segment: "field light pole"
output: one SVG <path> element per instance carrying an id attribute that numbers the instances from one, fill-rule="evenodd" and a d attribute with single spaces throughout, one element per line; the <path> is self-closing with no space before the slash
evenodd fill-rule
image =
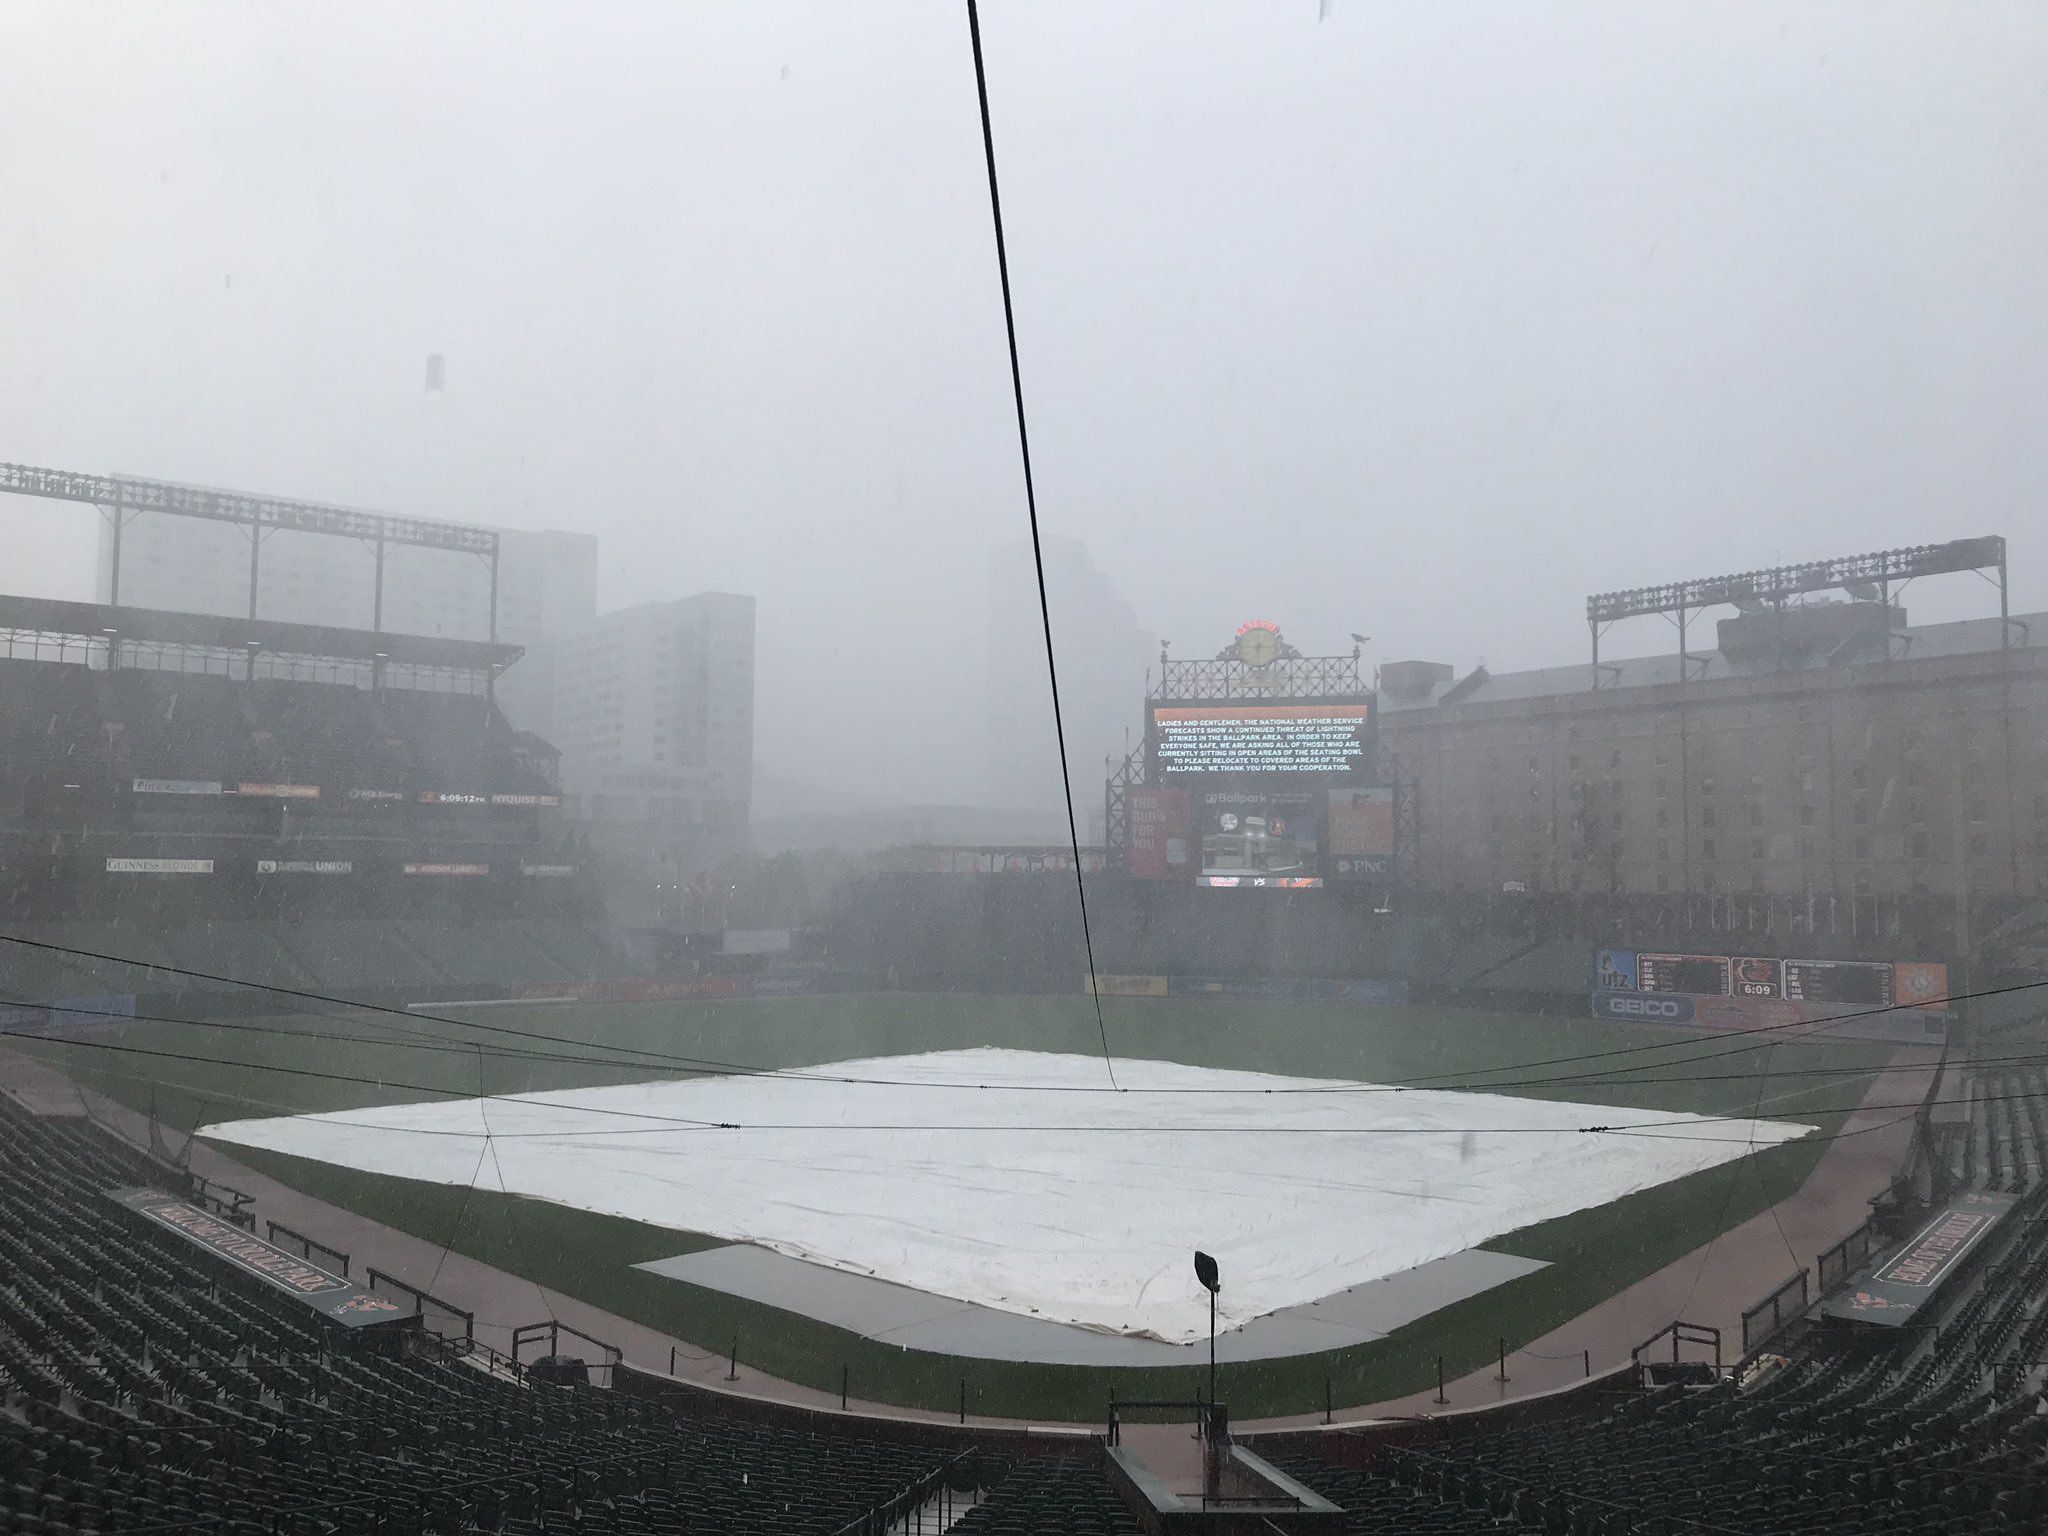
<path id="1" fill-rule="evenodd" d="M 1216 1406 L 1216 1365 L 1215 1344 L 1216 1298 L 1220 1288 L 1220 1276 L 1217 1260 L 1198 1249 L 1194 1254 L 1194 1268 L 1198 1280 L 1209 1293 L 1209 1414 L 1205 1429 L 1205 1439 L 1213 1440 Z"/>

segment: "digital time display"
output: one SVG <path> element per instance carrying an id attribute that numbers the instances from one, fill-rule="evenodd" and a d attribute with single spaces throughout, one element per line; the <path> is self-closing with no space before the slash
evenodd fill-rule
<path id="1" fill-rule="evenodd" d="M 1729 964 L 1730 996 L 1776 999 L 1784 996 L 1782 970 L 1783 962 L 1775 958 L 1761 957 L 1731 957 Z"/>

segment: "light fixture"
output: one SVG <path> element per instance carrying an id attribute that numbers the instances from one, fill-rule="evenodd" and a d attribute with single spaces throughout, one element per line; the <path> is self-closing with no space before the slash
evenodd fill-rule
<path id="1" fill-rule="evenodd" d="M 1205 1425 L 1205 1438 L 1214 1441 L 1216 1425 L 1216 1367 L 1215 1342 L 1216 1297 L 1220 1289 L 1220 1273 L 1217 1259 L 1202 1251 L 1196 1250 L 1193 1257 L 1195 1272 L 1199 1283 L 1208 1291 L 1210 1299 L 1208 1420 Z"/>

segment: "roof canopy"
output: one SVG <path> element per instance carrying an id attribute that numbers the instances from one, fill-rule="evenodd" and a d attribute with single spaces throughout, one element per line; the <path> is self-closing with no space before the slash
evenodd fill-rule
<path id="1" fill-rule="evenodd" d="M 399 634 L 261 619 L 248 619 L 32 597 L 0 595 L 0 632 L 118 639 L 124 643 L 272 653 L 369 663 L 380 659 L 396 666 L 438 667 L 489 673 L 509 667 L 524 654 L 524 647 L 503 643 Z"/>

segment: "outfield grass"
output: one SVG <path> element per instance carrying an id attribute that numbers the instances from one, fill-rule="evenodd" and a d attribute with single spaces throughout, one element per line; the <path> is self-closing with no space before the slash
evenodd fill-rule
<path id="1" fill-rule="evenodd" d="M 982 1044 L 1090 1054 L 1101 1047 L 1087 999 L 906 995 L 481 1010 L 456 1023 L 356 1014 L 223 1021 L 223 1027 L 140 1021 L 97 1043 L 40 1046 L 72 1073 L 180 1131 L 224 1119 L 676 1077 L 675 1057 L 761 1070 Z M 1872 1045 L 1705 1041 L 1593 1021 L 1442 1009 L 1211 999 L 1104 999 L 1114 1053 L 1213 1067 L 1386 1082 L 1440 1076 L 1434 1084 L 1648 1109 L 1748 1116 L 1762 1097 L 1762 1114 L 1835 1131 L 1890 1050 Z M 720 1353 L 738 1336 L 742 1363 L 818 1387 L 836 1387 L 844 1363 L 860 1397 L 939 1409 L 955 1407 L 963 1378 L 976 1413 L 1094 1420 L 1110 1396 L 1190 1396 L 1205 1368 L 1119 1370 L 1002 1364 L 899 1351 L 813 1321 L 630 1267 L 720 1241 L 536 1201 L 368 1174 L 237 1146 L 233 1156 L 297 1188 Z M 1228 1368 L 1227 1397 L 1240 1417 L 1321 1407 L 1326 1382 L 1338 1403 L 1370 1402 L 1433 1384 L 1438 1354 L 1454 1376 L 1492 1358 L 1498 1336 L 1514 1344 L 1537 1337 L 1797 1189 L 1826 1148 L 1811 1137 L 1613 1203 L 1498 1237 L 1485 1247 L 1548 1261 L 1549 1267 L 1439 1311 L 1378 1342 L 1322 1355 Z M 640 1065 L 593 1047 L 601 1044 L 665 1057 Z"/>

